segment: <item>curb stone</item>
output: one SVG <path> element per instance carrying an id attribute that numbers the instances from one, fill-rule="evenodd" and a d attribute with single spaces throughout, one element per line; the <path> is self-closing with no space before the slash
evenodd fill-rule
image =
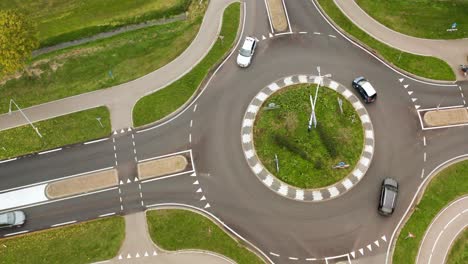
<path id="1" fill-rule="evenodd" d="M 243 153 L 248 164 L 252 171 L 263 184 L 273 191 L 280 195 L 297 201 L 318 202 L 326 201 L 341 196 L 352 188 L 363 178 L 371 163 L 374 154 L 375 140 L 372 122 L 366 109 L 359 99 L 351 91 L 341 84 L 329 79 L 311 75 L 292 75 L 274 82 L 263 88 L 252 100 L 246 110 L 242 123 L 241 136 Z M 360 117 L 361 122 L 364 130 L 364 146 L 359 160 L 357 164 L 349 175 L 335 184 L 325 187 L 314 189 L 303 189 L 286 184 L 277 178 L 265 168 L 256 153 L 253 142 L 253 128 L 256 116 L 260 108 L 267 98 L 279 90 L 286 87 L 296 84 L 306 84 L 316 84 L 321 83 L 323 86 L 328 87 L 344 96 L 352 105 Z"/>

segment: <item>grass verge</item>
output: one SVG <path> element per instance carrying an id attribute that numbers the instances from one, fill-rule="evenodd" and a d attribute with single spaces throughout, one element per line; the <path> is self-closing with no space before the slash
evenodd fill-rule
<path id="1" fill-rule="evenodd" d="M 269 171 L 288 184 L 302 188 L 318 188 L 327 186 L 335 183 L 347 176 L 353 169 L 360 157 L 363 147 L 363 129 L 358 115 L 351 104 L 342 96 L 333 90 L 324 87 L 320 88 L 316 106 L 317 128 L 308 132 L 307 127 L 311 111 L 309 95 L 315 93 L 316 86 L 302 84 L 289 87 L 272 95 L 263 105 L 257 116 L 254 127 L 254 139 L 255 149 L 260 159 Z M 344 169 L 331 169 L 340 161 L 346 162 L 351 167 Z M 273 103 L 280 108 L 270 110 L 265 108 L 269 103 Z M 342 115 L 337 101 L 339 97 L 343 103 L 343 113 Z M 275 154 L 279 161 L 279 172 L 276 171 Z"/>
<path id="2" fill-rule="evenodd" d="M 420 202 L 417 206 L 401 231 L 397 240 L 393 256 L 393 263 L 398 264 L 403 264 L 414 263 L 418 252 L 421 241 L 428 227 L 439 212 L 452 201 L 461 196 L 468 193 L 468 161 L 462 161 L 445 169 L 433 178 L 428 185 Z M 404 239 L 410 231 L 416 237 L 409 239 Z"/>
<path id="3" fill-rule="evenodd" d="M 179 56 L 190 44 L 198 32 L 207 4 L 204 0 L 200 6 L 198 1 L 194 1 L 190 8 L 188 20 L 159 25 L 124 33 L 115 36 L 90 43 L 38 56 L 28 66 L 26 71 L 15 77 L 9 76 L 9 80 L 5 83 L 0 82 L 0 113 L 8 112 L 8 103 L 11 97 L 23 107 L 27 107 L 51 101 L 124 83 L 142 76 L 163 66 Z"/>
<path id="4" fill-rule="evenodd" d="M 465 229 L 459 236 L 456 240 L 451 249 L 447 259 L 447 264 L 464 264 L 468 263 L 468 229 Z"/>
<path id="5" fill-rule="evenodd" d="M 263 261 L 253 253 L 231 237 L 209 219 L 197 213 L 185 210 L 171 209 L 165 209 L 163 210 L 153 210 L 147 212 L 147 218 L 150 236 L 155 243 L 166 250 L 183 250 L 194 249 L 205 250 L 215 252 L 225 256 L 235 261 L 239 264 L 244 264 L 263 263 Z"/>
<path id="6" fill-rule="evenodd" d="M 121 26 L 166 17 L 185 12 L 190 4 L 191 0 L 121 0 L 117 2 L 112 0 L 75 0 L 61 1 L 39 0 L 24 0 L 20 1 L 12 0 L 4 0 L 0 2 L 0 9 L 16 9 L 26 14 L 37 26 L 38 38 L 42 47 L 73 40 L 94 35 L 101 32 L 108 31 Z"/>
<path id="7" fill-rule="evenodd" d="M 125 225 L 123 217 L 111 217 L 107 218 L 39 232 L 29 234 L 17 237 L 0 240 L 0 262 L 5 263 L 14 263 L 18 264 L 27 263 L 43 264 L 56 263 L 63 263 L 72 264 L 89 263 L 106 260 L 114 257 L 118 252 L 125 236 Z"/>
<path id="8" fill-rule="evenodd" d="M 375 19 L 389 28 L 404 34 L 422 38 L 437 39 L 451 39 L 464 38 L 468 37 L 468 25 L 466 21 L 468 6 L 468 1 L 443 1 L 439 0 L 435 1 L 419 0 L 414 1 L 402 0 L 359 0 L 355 2 L 365 11 Z M 454 22 L 458 22 L 457 31 L 447 31 Z"/>
<path id="9" fill-rule="evenodd" d="M 34 124 L 38 129 L 42 136 L 42 138 L 39 137 L 31 126 L 27 125 L 2 131 L 0 131 L 0 159 L 4 159 L 41 151 L 67 145 L 90 140 L 107 136 L 111 133 L 110 115 L 107 107 L 99 107 L 62 116 L 38 122 Z M 101 118 L 102 128 L 97 118 Z"/>
<path id="10" fill-rule="evenodd" d="M 447 63 L 440 59 L 434 57 L 417 55 L 401 51 L 391 47 L 375 39 L 355 25 L 346 17 L 336 5 L 333 0 L 317 0 L 321 6 L 331 19 L 349 34 L 359 40 L 370 48 L 370 49 L 379 54 L 388 62 L 403 70 L 421 77 L 437 80 L 442 80 L 451 81 L 455 80 L 455 74 Z"/>
<path id="11" fill-rule="evenodd" d="M 191 71 L 181 78 L 163 89 L 142 98 L 137 102 L 133 110 L 133 118 L 134 126 L 140 126 L 154 122 L 161 119 L 171 113 L 175 111 L 187 101 L 195 92 L 214 65 L 218 63 L 232 47 L 236 38 L 239 25 L 240 13 L 240 3 L 233 3 L 224 10 L 222 27 L 220 35 L 225 36 L 223 40 L 218 39 L 210 51 L 202 61 L 194 67 Z"/>

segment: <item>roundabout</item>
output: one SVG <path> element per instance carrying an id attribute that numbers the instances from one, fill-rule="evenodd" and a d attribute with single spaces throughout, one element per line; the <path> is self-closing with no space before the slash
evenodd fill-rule
<path id="1" fill-rule="evenodd" d="M 242 123 L 242 146 L 245 157 L 251 169 L 260 181 L 269 188 L 282 196 L 299 201 L 323 201 L 331 199 L 343 194 L 353 187 L 362 179 L 370 165 L 373 156 L 375 139 L 372 123 L 364 106 L 355 95 L 344 86 L 334 81 L 320 76 L 294 75 L 275 82 L 262 89 L 249 104 Z M 305 118 L 291 115 L 284 117 L 286 128 L 274 121 L 271 125 L 284 132 L 273 135 L 268 129 L 264 120 L 260 118 L 265 111 L 275 111 L 283 106 L 273 103 L 276 94 L 284 94 L 286 90 L 280 91 L 285 88 L 291 88 L 293 91 L 296 84 L 308 85 L 315 85 L 319 84 L 330 88 L 321 88 L 334 91 L 323 92 L 327 97 L 326 103 L 330 104 L 330 98 L 340 95 L 339 99 L 344 98 L 344 119 L 349 119 L 350 125 L 341 127 L 332 123 L 328 125 L 328 130 L 320 128 L 310 134 L 311 138 L 320 141 L 315 146 L 315 150 L 321 145 L 321 151 L 314 153 L 314 145 L 302 142 L 306 145 L 296 143 L 309 137 L 305 131 L 299 139 L 294 133 L 294 140 L 289 140 L 286 136 L 288 130 L 297 131 L 298 122 Z M 286 173 L 282 174 L 280 170 L 280 162 L 274 151 L 281 153 L 294 152 L 285 162 L 294 164 L 286 164 Z M 270 134 L 270 139 L 278 143 L 271 149 L 263 149 L 263 140 L 269 141 L 258 136 L 263 133 Z M 336 172 L 332 165 L 342 161 L 344 157 L 350 164 L 349 168 Z M 325 120 L 333 120 L 333 114 L 326 114 Z M 255 140 L 259 143 L 260 148 L 255 149 Z M 318 108 L 317 115 L 321 114 L 320 108 Z M 357 125 L 360 119 L 362 127 Z M 338 133 L 329 134 L 334 130 Z M 306 151 L 300 147 L 306 146 Z M 274 176 L 274 170 L 278 176 Z M 259 123 L 259 128 L 255 126 Z"/>

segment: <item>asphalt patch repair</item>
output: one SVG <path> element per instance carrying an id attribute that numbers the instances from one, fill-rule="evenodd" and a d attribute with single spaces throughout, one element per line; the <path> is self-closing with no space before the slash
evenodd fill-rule
<path id="1" fill-rule="evenodd" d="M 51 199 L 55 199 L 94 191 L 118 185 L 118 175 L 116 169 L 110 169 L 106 170 L 97 172 L 58 181 L 54 182 L 48 184 L 45 191 L 47 197 Z"/>
<path id="2" fill-rule="evenodd" d="M 187 158 L 181 154 L 176 156 L 168 157 L 150 161 L 144 162 L 138 164 L 138 174 L 140 179 L 145 179 L 157 177 L 180 172 L 184 171 L 188 164 Z"/>
<path id="3" fill-rule="evenodd" d="M 457 108 L 455 109 L 449 109 L 437 110 L 429 111 L 424 114 L 424 120 L 425 124 L 431 127 L 443 126 L 463 124 L 468 123 L 468 108 Z"/>

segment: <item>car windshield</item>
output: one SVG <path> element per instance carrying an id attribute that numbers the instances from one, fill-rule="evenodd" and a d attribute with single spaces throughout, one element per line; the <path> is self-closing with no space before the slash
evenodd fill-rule
<path id="1" fill-rule="evenodd" d="M 12 224 L 12 223 L 14 220 L 14 215 L 11 213 L 3 213 L 5 214 L 0 214 L 0 224 Z"/>
<path id="2" fill-rule="evenodd" d="M 250 57 L 250 55 L 251 55 L 249 50 L 242 48 L 241 48 L 239 52 L 240 54 L 241 55 L 246 57 Z"/>

